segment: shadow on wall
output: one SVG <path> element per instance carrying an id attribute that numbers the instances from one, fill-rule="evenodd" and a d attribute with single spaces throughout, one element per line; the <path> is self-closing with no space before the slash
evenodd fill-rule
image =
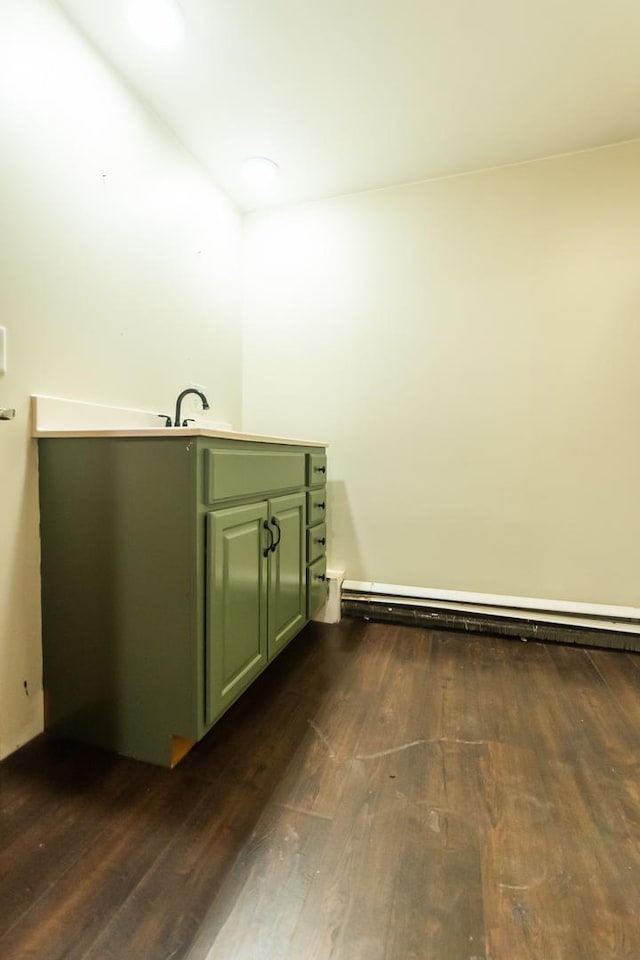
<path id="1" fill-rule="evenodd" d="M 336 570 L 343 570 L 347 579 L 354 577 L 354 572 L 362 569 L 363 565 L 345 482 L 328 480 L 327 485 L 328 501 L 327 520 L 328 556 L 328 568 Z"/>

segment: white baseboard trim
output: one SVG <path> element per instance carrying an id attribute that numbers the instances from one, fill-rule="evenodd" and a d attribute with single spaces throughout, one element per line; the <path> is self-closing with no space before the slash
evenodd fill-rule
<path id="1" fill-rule="evenodd" d="M 345 580 L 342 586 L 343 592 L 351 595 L 358 594 L 374 602 L 387 602 L 402 605 L 415 605 L 457 610 L 495 616 L 538 621 L 630 633 L 640 633 L 640 608 L 633 607 L 504 595 L 498 595 L 370 582 Z"/>

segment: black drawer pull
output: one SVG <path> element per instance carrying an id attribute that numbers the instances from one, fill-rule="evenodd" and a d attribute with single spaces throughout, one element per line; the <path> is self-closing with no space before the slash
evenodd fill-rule
<path id="1" fill-rule="evenodd" d="M 266 519 L 263 523 L 263 527 L 269 534 L 270 538 L 270 542 L 268 546 L 263 549 L 263 557 L 267 558 L 269 554 L 274 548 L 274 541 L 273 532 Z"/>
<path id="2" fill-rule="evenodd" d="M 319 472 L 323 474 L 326 474 L 326 466 L 318 466 L 314 467 L 314 472 Z"/>
<path id="3" fill-rule="evenodd" d="M 272 516 L 271 524 L 276 527 L 278 534 L 278 539 L 272 543 L 271 549 L 274 553 L 280 543 L 282 536 L 282 531 L 277 518 Z"/>
<path id="4" fill-rule="evenodd" d="M 326 545 L 326 538 L 324 537 L 319 537 L 315 539 L 315 543 L 322 545 Z"/>
<path id="5" fill-rule="evenodd" d="M 316 575 L 316 579 L 317 579 L 324 582 L 328 579 L 327 578 L 325 574 L 319 574 L 321 575 Z"/>
<path id="6" fill-rule="evenodd" d="M 317 509 L 321 509 L 324 510 L 326 506 L 326 504 L 323 500 L 323 502 L 320 502 L 315 505 Z"/>

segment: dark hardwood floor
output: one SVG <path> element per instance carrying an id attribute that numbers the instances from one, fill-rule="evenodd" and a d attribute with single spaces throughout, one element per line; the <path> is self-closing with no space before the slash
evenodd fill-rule
<path id="1" fill-rule="evenodd" d="M 167 771 L 81 747 L 38 739 L 0 765 L 0 958 L 8 960 L 402 960 L 640 960 L 640 655 L 371 624 L 348 620 L 335 627 L 311 625 L 175 770 Z"/>

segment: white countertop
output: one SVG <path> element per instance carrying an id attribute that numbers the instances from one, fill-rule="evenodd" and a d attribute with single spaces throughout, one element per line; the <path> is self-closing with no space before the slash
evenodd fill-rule
<path id="1" fill-rule="evenodd" d="M 294 438 L 272 436 L 203 428 L 172 428 L 137 428 L 115 429 L 52 429 L 34 430 L 32 435 L 37 438 L 79 438 L 83 437 L 106 438 L 110 437 L 129 438 L 140 438 L 173 439 L 183 437 L 203 437 L 308 446 L 327 447 L 325 443 Z"/>
<path id="2" fill-rule="evenodd" d="M 174 427 L 156 426 L 157 414 L 147 411 L 137 411 L 38 395 L 32 397 L 32 436 L 36 438 L 145 438 L 164 439 L 198 437 L 285 444 L 325 448 L 327 443 L 294 438 L 245 433 L 234 430 L 228 425 L 199 420 L 196 425 L 188 427 Z"/>

